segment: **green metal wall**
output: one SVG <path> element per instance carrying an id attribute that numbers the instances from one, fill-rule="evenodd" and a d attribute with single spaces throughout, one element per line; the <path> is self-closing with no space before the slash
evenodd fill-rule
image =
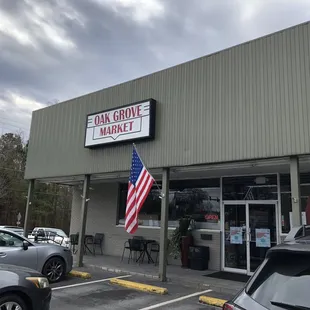
<path id="1" fill-rule="evenodd" d="M 145 162 L 150 168 L 231 161 L 310 153 L 310 39 L 310 24 L 306 23 L 289 29 L 168 69 L 34 112 L 32 121 L 29 150 L 25 178 L 56 177 L 89 173 L 99 173 L 128 170 L 130 165 L 131 145 L 110 146 L 92 150 L 84 148 L 84 140 L 86 116 L 89 113 L 120 106 L 153 97 L 157 102 L 156 137 L 154 141 L 136 144 Z"/>

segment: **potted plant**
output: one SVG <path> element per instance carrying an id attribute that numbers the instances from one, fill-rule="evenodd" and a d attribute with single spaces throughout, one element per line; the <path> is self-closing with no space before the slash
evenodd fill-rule
<path id="1" fill-rule="evenodd" d="M 177 227 L 176 228 L 172 234 L 170 242 L 171 250 L 171 255 L 176 259 L 180 257 L 181 257 L 181 259 L 182 267 L 187 268 L 188 266 L 188 261 L 189 247 L 194 244 L 193 243 L 193 237 L 191 231 L 194 225 L 194 221 L 190 216 L 186 216 L 179 219 L 179 226 Z"/>

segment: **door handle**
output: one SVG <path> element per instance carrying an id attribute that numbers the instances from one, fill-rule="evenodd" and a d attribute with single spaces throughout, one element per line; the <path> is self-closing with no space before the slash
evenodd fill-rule
<path id="1" fill-rule="evenodd" d="M 246 233 L 247 239 L 246 241 L 249 242 L 251 242 L 251 232 L 247 232 L 249 233 Z"/>
<path id="2" fill-rule="evenodd" d="M 2 252 L 0 252 L 0 258 L 6 257 L 8 255 L 6 253 Z"/>

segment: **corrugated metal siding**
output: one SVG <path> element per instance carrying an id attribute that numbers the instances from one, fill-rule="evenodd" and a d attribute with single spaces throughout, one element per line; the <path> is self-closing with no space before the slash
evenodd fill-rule
<path id="1" fill-rule="evenodd" d="M 30 142 L 26 173 L 26 178 L 36 178 L 129 170 L 131 145 L 122 145 L 92 150 L 84 149 L 84 134 L 86 114 L 123 105 L 152 97 L 157 100 L 156 139 L 151 142 L 138 144 L 140 153 L 149 167 L 173 166 L 263 158 L 310 153 L 309 125 L 310 117 L 310 63 L 309 59 L 310 45 L 310 25 L 306 23 L 266 37 L 141 78 L 37 111 L 33 113 Z"/>

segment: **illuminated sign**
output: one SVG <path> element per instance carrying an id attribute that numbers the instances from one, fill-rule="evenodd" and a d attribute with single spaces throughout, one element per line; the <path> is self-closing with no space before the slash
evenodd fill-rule
<path id="1" fill-rule="evenodd" d="M 121 107 L 87 115 L 87 120 L 85 138 L 85 147 L 91 147 L 120 142 L 133 141 L 141 139 L 150 139 L 154 138 L 155 132 L 155 117 L 156 101 L 152 99 L 151 99 Z"/>

